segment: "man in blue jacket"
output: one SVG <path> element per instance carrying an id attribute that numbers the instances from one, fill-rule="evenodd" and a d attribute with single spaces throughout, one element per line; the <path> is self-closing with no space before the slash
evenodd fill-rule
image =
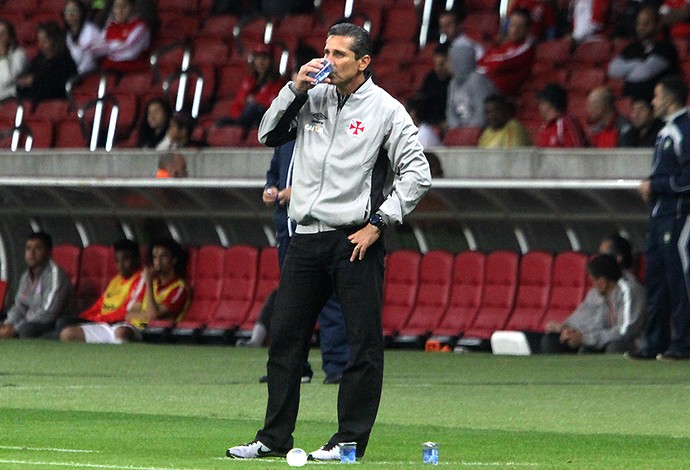
<path id="1" fill-rule="evenodd" d="M 629 353 L 627 357 L 635 359 L 686 360 L 690 357 L 690 246 L 690 118 L 686 105 L 689 90 L 683 79 L 677 76 L 670 76 L 663 79 L 655 86 L 653 104 L 655 116 L 665 120 L 665 125 L 659 132 L 656 143 L 651 176 L 642 182 L 639 189 L 642 196 L 649 203 L 651 211 L 646 248 L 646 273 L 645 277 L 648 305 L 648 327 L 645 335 L 646 345 L 638 351 Z"/>

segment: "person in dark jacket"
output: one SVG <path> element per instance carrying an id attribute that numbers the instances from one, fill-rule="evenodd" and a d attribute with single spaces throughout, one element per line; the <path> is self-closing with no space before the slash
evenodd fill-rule
<path id="1" fill-rule="evenodd" d="M 46 22 L 39 25 L 37 31 L 38 54 L 28 65 L 26 71 L 17 79 L 17 88 L 18 96 L 37 102 L 45 100 L 66 98 L 65 86 L 69 78 L 77 74 L 77 67 L 66 45 L 64 32 L 56 22 Z"/>

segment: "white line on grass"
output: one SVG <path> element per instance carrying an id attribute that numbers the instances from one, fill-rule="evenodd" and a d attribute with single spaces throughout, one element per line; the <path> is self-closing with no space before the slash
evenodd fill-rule
<path id="1" fill-rule="evenodd" d="M 173 467 L 150 467 L 128 466 L 111 465 L 101 464 L 78 463 L 74 462 L 51 462 L 33 461 L 0 459 L 0 464 L 26 465 L 31 466 L 51 466 L 74 467 L 106 469 L 123 470 L 195 470 L 193 469 L 187 469 L 181 468 L 173 469 Z"/>
<path id="2" fill-rule="evenodd" d="M 8 446 L 0 445 L 0 450 L 10 450 L 33 451 L 47 451 L 51 452 L 72 453 L 98 453 L 98 451 L 92 450 L 75 449 L 53 448 L 40 448 L 20 446 Z"/>

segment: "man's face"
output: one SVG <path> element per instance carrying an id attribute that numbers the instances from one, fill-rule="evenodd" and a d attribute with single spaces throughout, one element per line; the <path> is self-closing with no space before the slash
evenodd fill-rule
<path id="1" fill-rule="evenodd" d="M 652 101 L 654 116 L 658 118 L 663 119 L 668 113 L 671 102 L 670 96 L 666 92 L 663 86 L 657 83 L 654 90 L 654 97 Z"/>
<path id="2" fill-rule="evenodd" d="M 587 120 L 590 124 L 599 123 L 603 119 L 605 111 L 605 107 L 600 99 L 593 95 L 591 95 L 587 98 L 586 107 L 586 112 Z"/>
<path id="3" fill-rule="evenodd" d="M 526 19 L 523 15 L 519 14 L 512 14 L 509 19 L 507 34 L 507 39 L 512 42 L 516 43 L 520 43 L 524 41 L 527 37 L 529 30 L 528 24 Z"/>
<path id="4" fill-rule="evenodd" d="M 365 55 L 358 59 L 355 58 L 355 54 L 351 49 L 353 38 L 342 36 L 329 36 L 326 41 L 326 45 L 324 51 L 324 57 L 330 61 L 333 65 L 333 71 L 329 76 L 331 83 L 337 86 L 342 86 L 348 83 L 367 67 L 369 55 Z"/>
<path id="5" fill-rule="evenodd" d="M 433 54 L 433 69 L 436 74 L 439 78 L 445 78 L 451 76 L 451 71 L 449 63 L 448 56 L 444 54 Z"/>
<path id="6" fill-rule="evenodd" d="M 637 101 L 632 103 L 630 111 L 630 116 L 629 118 L 633 126 L 638 129 L 643 128 L 651 122 L 653 118 L 653 110 L 644 102 Z"/>
<path id="7" fill-rule="evenodd" d="M 656 34 L 657 28 L 656 19 L 654 13 L 649 9 L 642 9 L 639 13 L 636 19 L 636 34 L 639 39 L 647 39 L 652 38 Z"/>
<path id="8" fill-rule="evenodd" d="M 443 14 L 439 16 L 439 33 L 446 36 L 447 40 L 451 40 L 455 38 L 457 34 L 457 24 L 455 19 L 452 14 Z"/>
<path id="9" fill-rule="evenodd" d="M 153 269 L 157 274 L 165 276 L 169 275 L 173 273 L 176 260 L 166 248 L 161 246 L 154 246 L 152 250 L 152 261 Z"/>
<path id="10" fill-rule="evenodd" d="M 139 266 L 139 264 L 131 255 L 128 251 L 121 250 L 115 252 L 115 260 L 117 271 L 123 278 L 128 278 L 132 276 L 136 271 Z"/>
<path id="11" fill-rule="evenodd" d="M 499 104 L 494 102 L 487 102 L 484 107 L 487 124 L 490 128 L 495 130 L 500 129 L 505 126 L 508 120 L 508 116 Z"/>
<path id="12" fill-rule="evenodd" d="M 50 257 L 50 252 L 44 242 L 39 239 L 28 239 L 25 244 L 25 260 L 27 267 L 31 270 L 43 265 L 47 262 Z"/>
<path id="13" fill-rule="evenodd" d="M 595 277 L 590 274 L 589 277 L 592 283 L 592 286 L 596 289 L 598 293 L 602 295 L 606 295 L 609 285 L 609 281 L 604 277 Z"/>

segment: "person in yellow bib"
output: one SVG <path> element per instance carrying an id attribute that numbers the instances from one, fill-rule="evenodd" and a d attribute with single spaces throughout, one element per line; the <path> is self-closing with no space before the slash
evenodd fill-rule
<path id="1" fill-rule="evenodd" d="M 151 245 L 150 252 L 151 266 L 141 269 L 139 244 L 130 240 L 122 240 L 114 244 L 116 262 L 118 273 L 110 282 L 103 294 L 94 305 L 79 316 L 85 323 L 65 327 L 60 334 L 60 340 L 65 341 L 114 344 L 141 339 L 140 331 L 151 318 L 179 318 L 186 310 L 190 298 L 187 286 L 181 275 L 176 273 L 176 266 L 182 265 L 183 252 L 179 244 L 171 240 L 162 240 Z"/>
<path id="2" fill-rule="evenodd" d="M 145 293 L 142 301 L 134 304 L 128 311 L 125 318 L 125 324 L 119 326 L 115 331 L 115 336 L 121 341 L 135 341 L 141 339 L 141 330 L 153 319 L 173 319 L 177 321 L 182 319 L 188 308 L 191 298 L 190 291 L 183 277 L 185 270 L 185 254 L 183 249 L 178 243 L 171 239 L 162 239 L 151 243 L 149 254 L 151 265 L 144 268 L 142 276 L 145 282 Z"/>

